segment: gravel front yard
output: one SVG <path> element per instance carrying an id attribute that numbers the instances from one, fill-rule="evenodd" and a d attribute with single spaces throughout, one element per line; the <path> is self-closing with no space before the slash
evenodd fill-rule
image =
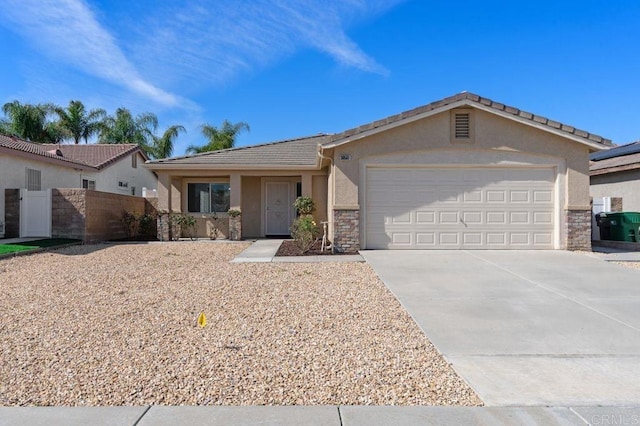
<path id="1" fill-rule="evenodd" d="M 366 264 L 344 263 L 290 264 L 230 264 L 230 260 L 247 245 L 183 242 L 158 244 L 76 246 L 49 253 L 0 260 L 0 405 L 208 405 L 315 404 L 480 405 L 480 400 L 441 357 L 413 321 Z M 205 312 L 209 323 L 203 329 L 196 325 L 198 313 Z"/>

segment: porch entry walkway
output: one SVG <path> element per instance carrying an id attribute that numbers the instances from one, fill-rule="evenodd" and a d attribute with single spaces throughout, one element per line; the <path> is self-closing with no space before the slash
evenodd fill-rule
<path id="1" fill-rule="evenodd" d="M 353 255 L 340 255 L 302 256 L 286 256 L 276 257 L 277 252 L 284 239 L 261 239 L 256 241 L 232 260 L 232 263 L 246 263 L 250 262 L 259 263 L 273 262 L 288 263 L 304 263 L 327 262 L 364 262 L 364 259 L 359 254 Z"/>

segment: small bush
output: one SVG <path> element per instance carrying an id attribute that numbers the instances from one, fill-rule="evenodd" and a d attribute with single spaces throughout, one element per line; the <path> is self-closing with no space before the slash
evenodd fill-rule
<path id="1" fill-rule="evenodd" d="M 315 209 L 315 204 L 312 198 L 306 196 L 302 196 L 297 198 L 293 204 L 297 211 L 301 216 L 306 215 L 310 215 Z"/>
<path id="2" fill-rule="evenodd" d="M 135 212 L 123 211 L 122 215 L 122 219 L 128 239 L 150 238 L 155 237 L 156 231 L 156 216 L 151 214 L 137 213 Z"/>
<path id="3" fill-rule="evenodd" d="M 317 240 L 320 234 L 320 229 L 311 215 L 302 215 L 296 219 L 290 229 L 291 231 L 291 235 L 302 252 L 305 253 L 310 250 L 310 249 Z"/>

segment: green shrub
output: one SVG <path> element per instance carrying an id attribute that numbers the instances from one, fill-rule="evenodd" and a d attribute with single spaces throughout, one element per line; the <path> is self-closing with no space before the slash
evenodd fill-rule
<path id="1" fill-rule="evenodd" d="M 302 215 L 296 219 L 290 229 L 292 238 L 294 239 L 296 243 L 303 253 L 308 252 L 320 235 L 320 229 L 311 215 Z"/>
<path id="2" fill-rule="evenodd" d="M 312 198 L 307 196 L 302 196 L 297 198 L 293 204 L 297 211 L 301 216 L 306 215 L 310 215 L 315 209 L 315 204 Z"/>

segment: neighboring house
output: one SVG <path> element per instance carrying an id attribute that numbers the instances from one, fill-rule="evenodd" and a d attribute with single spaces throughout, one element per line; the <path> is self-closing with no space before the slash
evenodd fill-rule
<path id="1" fill-rule="evenodd" d="M 148 158 L 136 144 L 107 145 L 103 144 L 65 145 L 32 143 L 17 138 L 0 135 L 0 223 L 5 223 L 5 189 L 24 189 L 35 191 L 57 188 L 81 188 L 126 195 L 142 195 L 143 186 L 153 191 L 157 186 L 157 179 L 154 173 L 142 166 Z"/>
<path id="2" fill-rule="evenodd" d="M 243 237 L 285 236 L 296 215 L 291 205 L 297 195 L 312 196 L 317 205 L 316 220 L 329 222 L 329 236 L 336 250 L 350 252 L 365 249 L 572 249 L 590 248 L 589 153 L 610 147 L 612 142 L 599 136 L 469 93 L 464 92 L 451 97 L 334 135 L 325 135 L 148 162 L 147 166 L 158 174 L 159 210 L 188 212 L 205 219 L 213 213 L 224 219 L 229 208 L 242 210 L 241 231 Z"/>
<path id="3" fill-rule="evenodd" d="M 640 141 L 625 145 L 619 146 L 603 152 L 595 153 L 590 156 L 590 194 L 594 198 L 608 197 L 622 199 L 622 210 L 627 211 L 635 211 L 640 212 Z"/>

